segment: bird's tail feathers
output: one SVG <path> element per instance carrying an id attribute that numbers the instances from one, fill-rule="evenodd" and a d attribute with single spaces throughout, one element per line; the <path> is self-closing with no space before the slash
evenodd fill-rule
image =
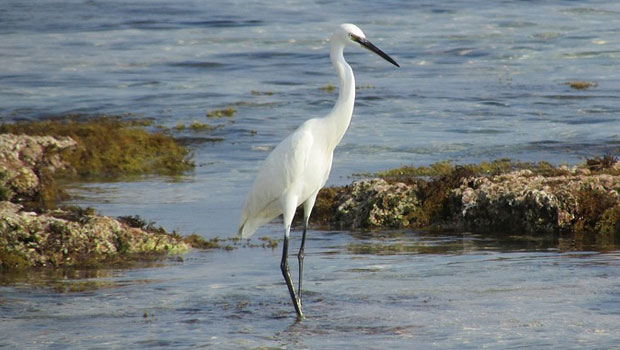
<path id="1" fill-rule="evenodd" d="M 238 232 L 238 236 L 245 239 L 251 237 L 258 228 L 270 220 L 250 219 L 249 220 L 245 220 L 240 226 Z"/>
<path id="2" fill-rule="evenodd" d="M 244 224 L 240 226 L 238 231 L 237 236 L 246 239 L 244 238 L 248 238 L 255 232 L 251 230 L 250 230 L 246 222 Z"/>

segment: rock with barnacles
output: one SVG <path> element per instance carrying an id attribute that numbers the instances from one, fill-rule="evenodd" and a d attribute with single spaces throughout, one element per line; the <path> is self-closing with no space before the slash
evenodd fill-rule
<path id="1" fill-rule="evenodd" d="M 71 172 L 73 168 L 63 157 L 63 151 L 75 149 L 77 143 L 69 137 L 34 136 L 7 134 L 0 134 L 0 270 L 45 266 L 61 267 L 68 266 L 91 266 L 109 262 L 115 263 L 139 257 L 156 256 L 165 253 L 180 253 L 190 248 L 179 236 L 145 225 L 133 225 L 128 221 L 94 214 L 93 209 L 83 209 L 78 207 L 49 209 L 38 204 L 45 201 L 45 197 L 54 197 L 54 191 L 61 191 L 54 186 L 54 176 L 61 172 L 67 171 Z"/>
<path id="2" fill-rule="evenodd" d="M 480 231 L 493 231 L 532 234 L 554 233 L 594 229 L 605 211 L 617 205 L 619 200 L 620 176 L 613 176 L 609 174 L 588 174 L 576 170 L 560 176 L 548 176 L 536 175 L 527 169 L 489 177 L 464 178 L 460 187 L 453 190 L 448 199 L 454 208 L 453 219 L 465 229 Z"/>
<path id="3" fill-rule="evenodd" d="M 37 199 L 41 195 L 42 183 L 45 177 L 50 177 L 58 171 L 65 170 L 70 166 L 61 158 L 59 151 L 72 148 L 77 145 L 75 141 L 68 137 L 55 138 L 50 136 L 36 136 L 5 134 L 0 134 L 0 200 L 7 200 L 16 201 Z"/>
<path id="4" fill-rule="evenodd" d="M 162 230 L 146 227 L 134 227 L 126 221 L 96 214 L 90 209 L 82 209 L 77 207 L 50 210 L 40 213 L 27 210 L 19 204 L 4 201 L 0 203 L 0 269 L 15 269 L 31 267 L 97 266 L 103 263 L 113 263 L 136 257 L 157 256 L 166 253 L 182 253 L 190 248 L 179 236 L 169 234 Z"/>
<path id="5" fill-rule="evenodd" d="M 614 156 L 590 159 L 584 164 L 570 168 L 566 166 L 556 167 L 544 162 L 536 164 L 516 163 L 504 160 L 476 165 L 454 166 L 445 163 L 427 168 L 405 168 L 389 171 L 384 178 L 357 181 L 348 186 L 328 189 L 320 193 L 315 221 L 342 229 L 377 228 L 430 228 L 462 230 L 508 234 L 538 235 L 575 233 L 595 236 L 602 232 L 620 235 L 620 164 Z M 429 170 L 437 170 L 439 174 L 429 174 Z"/>
<path id="6" fill-rule="evenodd" d="M 389 183 L 383 179 L 375 178 L 375 179 L 356 181 L 349 186 L 347 193 L 341 199 L 337 209 L 337 217 L 341 226 L 352 228 L 364 228 L 383 227 L 396 228 L 409 226 L 410 214 L 414 212 L 419 203 L 416 194 L 416 187 L 402 183 Z"/>

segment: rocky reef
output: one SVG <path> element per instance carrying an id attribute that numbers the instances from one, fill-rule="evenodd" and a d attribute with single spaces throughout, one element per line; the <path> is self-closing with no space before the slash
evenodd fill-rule
<path id="1" fill-rule="evenodd" d="M 161 229 L 137 227 L 133 227 L 130 222 L 121 219 L 98 215 L 91 209 L 72 208 L 63 208 L 37 212 L 27 210 L 21 205 L 4 200 L 0 205 L 0 268 L 5 269 L 17 269 L 29 267 L 46 266 L 60 267 L 67 266 L 98 266 L 104 263 L 117 263 L 128 259 L 149 258 L 164 254 L 177 254 L 186 251 L 189 247 L 180 236 L 167 233 Z"/>
<path id="2" fill-rule="evenodd" d="M 603 235 L 620 236 L 620 164 L 614 156 L 590 159 L 584 164 L 570 168 L 566 166 L 556 167 L 544 162 L 536 164 L 520 163 L 503 160 L 475 165 L 457 166 L 444 162 L 421 168 L 401 168 L 378 174 L 375 178 L 359 180 L 347 186 L 328 188 L 319 193 L 314 220 L 324 226 L 342 229 L 395 229 L 410 228 L 435 230 L 443 229 L 513 235 L 543 235 L 547 234 L 570 235 L 583 239 L 597 240 Z"/>
<path id="3" fill-rule="evenodd" d="M 70 148 L 64 147 L 59 151 L 63 160 L 70 164 L 70 170 L 55 175 L 71 176 L 75 178 L 83 178 L 112 179 L 125 176 L 151 174 L 175 175 L 193 169 L 193 163 L 187 159 L 190 155 L 190 151 L 171 136 L 152 126 L 150 120 L 143 118 L 125 118 L 117 116 L 96 116 L 92 117 L 76 115 L 28 122 L 22 122 L 0 125 L 0 134 L 24 135 L 53 137 L 60 141 L 70 139 L 76 143 Z"/>
<path id="4" fill-rule="evenodd" d="M 336 211 L 338 213 L 340 226 L 354 229 L 366 227 L 405 227 L 410 225 L 411 215 L 420 204 L 417 194 L 418 189 L 416 184 L 407 185 L 403 183 L 389 183 L 382 179 L 377 178 L 353 182 L 349 187 L 349 192 L 342 197 L 342 202 L 337 206 Z"/>
<path id="5" fill-rule="evenodd" d="M 464 178 L 460 186 L 452 191 L 446 201 L 451 210 L 451 216 L 460 227 L 475 231 L 501 231 L 520 232 L 528 234 L 537 234 L 571 232 L 607 232 L 616 230 L 620 217 L 613 218 L 612 214 L 620 208 L 620 176 L 607 174 L 593 174 L 587 169 L 582 168 L 569 171 L 564 175 L 554 176 L 538 175 L 529 170 L 522 170 L 490 177 L 480 177 Z"/>
<path id="6" fill-rule="evenodd" d="M 98 215 L 93 210 L 74 207 L 58 208 L 54 202 L 63 195 L 62 187 L 56 185 L 56 179 L 63 176 L 73 178 L 96 171 L 96 176 L 107 175 L 112 171 L 116 174 L 157 171 L 163 167 L 165 172 L 187 169 L 191 164 L 184 159 L 188 152 L 181 146 L 175 144 L 172 148 L 176 158 L 172 159 L 167 151 L 173 143 L 172 137 L 160 134 L 152 134 L 115 119 L 99 118 L 82 123 L 74 120 L 64 121 L 49 121 L 18 124 L 3 124 L 0 129 L 0 154 L 0 270 L 45 266 L 90 266 L 152 257 L 170 253 L 175 254 L 188 250 L 189 246 L 180 236 L 130 218 L 114 218 Z M 55 133 L 55 136 L 39 135 L 44 132 Z M 112 162 L 117 167 L 110 167 L 104 162 Z M 133 152 L 137 148 L 141 148 L 140 153 Z"/>
<path id="7" fill-rule="evenodd" d="M 77 142 L 69 137 L 34 136 L 24 135 L 0 134 L 0 201 L 38 201 L 52 187 L 48 182 L 53 181 L 53 177 L 57 172 L 69 169 L 71 165 L 61 157 L 60 152 L 77 146 Z"/>

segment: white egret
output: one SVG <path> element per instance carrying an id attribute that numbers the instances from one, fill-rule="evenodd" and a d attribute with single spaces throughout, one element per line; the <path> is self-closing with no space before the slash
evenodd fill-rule
<path id="1" fill-rule="evenodd" d="M 364 33 L 354 24 L 341 24 L 332 36 L 330 54 L 331 61 L 339 77 L 339 96 L 330 113 L 321 118 L 309 119 L 283 140 L 268 156 L 261 167 L 243 206 L 238 234 L 244 238 L 251 236 L 257 228 L 283 213 L 284 233 L 283 252 L 280 266 L 298 317 L 303 318 L 301 306 L 303 264 L 305 239 L 309 218 L 319 191 L 325 184 L 330 172 L 334 150 L 341 140 L 349 125 L 352 115 L 355 97 L 355 81 L 352 69 L 342 56 L 345 46 L 356 43 L 368 49 L 398 67 L 398 63 L 366 39 Z M 291 224 L 297 207 L 303 204 L 304 213 L 304 225 L 302 239 L 298 255 L 299 271 L 298 297 L 291 279 L 287 257 Z"/>

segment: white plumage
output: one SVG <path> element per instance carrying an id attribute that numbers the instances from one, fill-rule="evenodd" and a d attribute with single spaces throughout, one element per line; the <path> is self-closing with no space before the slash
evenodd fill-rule
<path id="1" fill-rule="evenodd" d="M 307 200 L 313 201 L 319 190 L 326 183 L 330 170 L 334 147 L 326 143 L 325 137 L 321 137 L 324 133 L 317 131 L 324 128 L 325 121 L 318 119 L 311 119 L 302 124 L 298 129 L 287 137 L 274 149 L 263 163 L 243 208 L 239 234 L 244 238 L 250 237 L 256 229 L 281 214 L 293 215 L 296 208 Z M 293 206 L 293 213 L 285 211 Z"/>
<path id="2" fill-rule="evenodd" d="M 339 95 L 334 107 L 325 117 L 308 120 L 287 137 L 271 152 L 262 165 L 243 206 L 238 234 L 245 238 L 249 237 L 261 226 L 282 213 L 285 232 L 281 269 L 298 316 L 302 319 L 301 304 L 301 291 L 303 267 L 303 252 L 308 221 L 318 193 L 327 181 L 331 168 L 334 150 L 344 135 L 349 125 L 353 111 L 355 96 L 355 79 L 351 68 L 344 58 L 343 51 L 345 46 L 356 43 L 376 53 L 398 67 L 396 62 L 366 39 L 364 33 L 354 24 L 342 24 L 334 33 L 331 39 L 330 59 L 339 77 L 340 82 Z M 299 297 L 297 297 L 290 276 L 287 259 L 290 228 L 296 208 L 303 204 L 304 208 L 304 228 L 299 256 Z"/>

